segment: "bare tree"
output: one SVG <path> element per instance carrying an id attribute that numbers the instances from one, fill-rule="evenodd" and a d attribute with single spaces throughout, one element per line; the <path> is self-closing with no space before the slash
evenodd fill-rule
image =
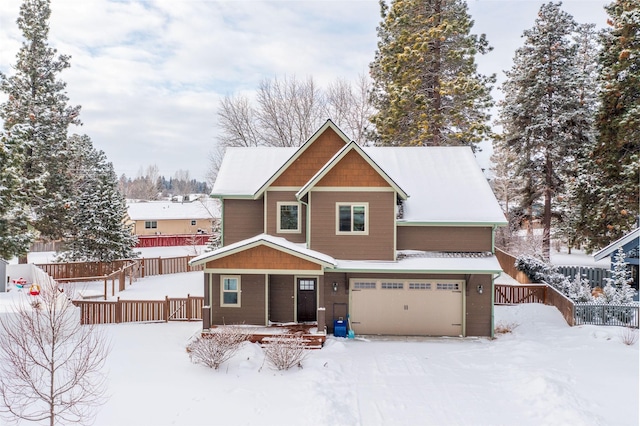
<path id="1" fill-rule="evenodd" d="M 53 282 L 42 286 L 40 296 L 35 296 L 33 302 L 17 306 L 14 312 L 0 315 L 0 413 L 10 424 L 24 420 L 38 422 L 48 421 L 48 425 L 65 424 L 89 424 L 93 421 L 98 407 L 105 402 L 106 378 L 102 370 L 110 349 L 109 344 L 102 331 L 94 326 L 80 324 L 79 311 L 68 298 L 68 293 L 60 293 Z"/>
<path id="2" fill-rule="evenodd" d="M 154 164 L 147 167 L 145 172 L 141 167 L 136 178 L 132 181 L 128 183 L 125 195 L 126 198 L 145 200 L 157 200 L 160 191 L 159 184 L 160 175 L 158 166 Z"/>
<path id="3" fill-rule="evenodd" d="M 226 96 L 220 103 L 218 114 L 222 137 L 217 138 L 222 147 L 235 146 L 241 146 L 248 147 L 260 145 L 257 120 L 257 112 L 251 105 L 250 100 L 245 96 L 240 95 L 236 96 Z"/>
<path id="4" fill-rule="evenodd" d="M 370 102 L 370 92 L 372 89 L 372 83 L 368 76 L 360 73 L 354 85 L 347 80 L 339 78 L 329 85 L 326 95 L 326 115 L 334 120 L 338 126 L 348 134 L 353 140 L 362 145 L 367 142 L 367 136 L 370 131 L 369 126 L 371 122 L 369 119 L 376 110 Z"/>

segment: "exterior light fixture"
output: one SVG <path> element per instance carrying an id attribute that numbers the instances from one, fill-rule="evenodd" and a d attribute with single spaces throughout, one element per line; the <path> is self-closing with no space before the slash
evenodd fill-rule
<path id="1" fill-rule="evenodd" d="M 484 293 L 483 292 L 483 285 L 477 285 L 477 292 L 480 294 Z"/>
<path id="2" fill-rule="evenodd" d="M 337 292 L 338 290 L 338 284 L 337 282 L 333 282 L 333 292 Z"/>

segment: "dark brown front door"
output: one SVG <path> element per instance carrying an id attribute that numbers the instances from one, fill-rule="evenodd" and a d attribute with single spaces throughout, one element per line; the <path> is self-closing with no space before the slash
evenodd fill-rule
<path id="1" fill-rule="evenodd" d="M 317 280 L 314 278 L 297 278 L 297 322 L 311 322 L 317 320 L 316 313 Z"/>

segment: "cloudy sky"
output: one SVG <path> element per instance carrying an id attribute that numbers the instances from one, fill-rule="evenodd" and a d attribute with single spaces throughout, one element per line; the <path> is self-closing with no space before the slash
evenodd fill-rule
<path id="1" fill-rule="evenodd" d="M 71 105 L 81 105 L 82 128 L 71 131 L 89 134 L 98 149 L 104 150 L 118 173 L 133 177 L 143 168 L 156 163 L 164 177 L 173 176 L 177 170 L 188 170 L 193 178 L 204 180 L 209 164 L 208 155 L 216 144 L 217 124 L 216 111 L 221 96 L 242 92 L 251 94 L 262 79 L 294 75 L 301 78 L 311 76 L 322 86 L 340 77 L 354 81 L 358 74 L 366 73 L 376 48 L 376 27 L 380 21 L 378 0 L 226 0 L 52 0 L 49 43 L 61 53 L 71 55 L 71 67 L 59 76 L 66 83 Z M 542 1 L 524 0 L 468 0 L 470 14 L 475 21 L 474 33 L 486 33 L 494 51 L 477 60 L 481 73 L 496 73 L 501 80 L 504 71 L 510 68 L 515 49 L 522 45 L 521 33 L 532 26 Z M 22 0 L 0 0 L 0 71 L 11 75 L 22 40 L 16 22 Z M 607 15 L 602 7 L 610 1 L 592 0 L 566 0 L 562 7 L 581 23 L 594 23 L 600 28 L 605 26 Z M 486 148 L 479 160 L 486 163 Z"/>

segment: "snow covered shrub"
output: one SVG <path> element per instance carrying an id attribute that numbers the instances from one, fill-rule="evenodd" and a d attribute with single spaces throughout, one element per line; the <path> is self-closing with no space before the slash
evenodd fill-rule
<path id="1" fill-rule="evenodd" d="M 272 366 L 278 370 L 287 370 L 297 365 L 301 368 L 301 362 L 307 357 L 307 350 L 302 336 L 283 335 L 275 337 L 269 339 L 264 346 L 265 357 Z"/>
<path id="2" fill-rule="evenodd" d="M 621 336 L 621 341 L 626 345 L 631 346 L 635 344 L 637 342 L 638 338 L 638 329 L 637 329 L 630 327 L 626 327 L 621 331 L 620 338 Z"/>
<path id="3" fill-rule="evenodd" d="M 503 334 L 510 333 L 516 328 L 520 325 L 519 324 L 514 322 L 506 322 L 506 323 L 501 321 L 496 325 L 495 329 L 495 333 L 498 334 Z"/>
<path id="4" fill-rule="evenodd" d="M 534 282 L 544 282 L 550 285 L 566 295 L 569 293 L 570 282 L 565 276 L 558 272 L 556 266 L 550 265 L 539 259 L 528 255 L 519 255 L 516 260 L 515 265 L 517 269 L 523 272 Z"/>
<path id="5" fill-rule="evenodd" d="M 187 347 L 187 351 L 192 362 L 198 364 L 202 364 L 206 366 L 217 370 L 221 364 L 230 359 L 240 348 L 243 342 L 249 339 L 249 335 L 239 327 L 229 326 L 223 326 L 215 329 L 212 333 L 201 336 L 192 341 Z"/>
<path id="6" fill-rule="evenodd" d="M 578 272 L 573 281 L 569 281 L 568 292 L 568 297 L 576 302 L 586 303 L 594 301 L 591 286 L 589 280 L 583 277 L 581 278 Z"/>

